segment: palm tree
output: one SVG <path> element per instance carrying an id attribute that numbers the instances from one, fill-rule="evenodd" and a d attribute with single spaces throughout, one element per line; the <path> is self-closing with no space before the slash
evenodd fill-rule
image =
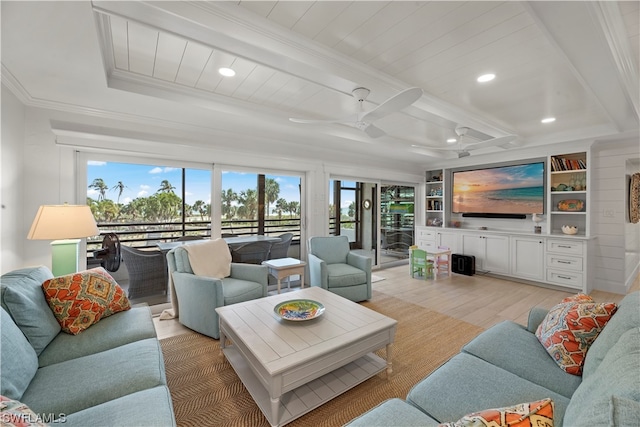
<path id="1" fill-rule="evenodd" d="M 282 218 L 282 214 L 283 212 L 288 210 L 288 205 L 287 201 L 283 198 L 279 198 L 276 202 L 276 206 L 275 208 L 278 215 L 279 220 L 280 219 Z"/>
<path id="2" fill-rule="evenodd" d="M 274 202 L 278 199 L 280 188 L 279 183 L 275 179 L 269 178 L 265 178 L 265 190 L 266 213 L 267 218 L 270 213 L 270 204 Z"/>
<path id="3" fill-rule="evenodd" d="M 238 200 L 238 195 L 230 188 L 222 191 L 221 202 L 222 202 L 221 206 L 222 214 L 225 215 L 226 219 L 232 219 L 234 212 L 232 205 L 233 202 Z"/>
<path id="4" fill-rule="evenodd" d="M 157 191 L 156 193 L 174 193 L 175 187 L 170 184 L 168 180 L 163 180 L 160 185 L 160 187 Z"/>
<path id="5" fill-rule="evenodd" d="M 106 191 L 108 190 L 108 187 L 102 178 L 95 178 L 92 183 L 88 187 L 96 190 L 99 192 L 98 201 L 103 200 L 104 200 Z"/>
<path id="6" fill-rule="evenodd" d="M 299 205 L 300 205 L 298 201 L 291 201 L 293 202 L 289 202 L 287 206 L 287 212 L 289 212 L 293 218 L 298 215 L 299 215 Z"/>
<path id="7" fill-rule="evenodd" d="M 122 182 L 123 181 L 118 181 L 118 182 L 113 188 L 112 186 L 112 190 L 116 190 L 117 188 L 118 192 L 117 203 L 119 203 L 119 200 L 122 194 L 124 189 L 127 188 Z"/>
<path id="8" fill-rule="evenodd" d="M 257 195 L 257 191 L 254 189 L 248 189 L 241 192 L 238 197 L 238 201 L 240 204 L 237 211 L 238 215 L 246 219 L 255 219 L 258 206 Z"/>
<path id="9" fill-rule="evenodd" d="M 204 216 L 206 213 L 206 205 L 203 200 L 199 200 L 195 201 L 192 207 L 192 211 L 199 213 L 201 217 L 201 220 L 204 221 Z"/>

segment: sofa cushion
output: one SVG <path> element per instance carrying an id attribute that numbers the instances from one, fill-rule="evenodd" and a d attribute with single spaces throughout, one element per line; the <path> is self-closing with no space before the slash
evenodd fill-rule
<path id="1" fill-rule="evenodd" d="M 219 238 L 212 240 L 207 240 L 193 244 L 184 246 L 184 249 L 188 252 L 189 262 L 194 274 L 199 276 L 217 278 L 223 278 L 228 277 L 231 273 L 231 265 L 232 257 L 228 245 L 225 240 Z"/>
<path id="2" fill-rule="evenodd" d="M 77 335 L 102 319 L 114 313 L 130 309 L 130 304 L 123 290 L 104 268 L 100 267 L 80 272 L 66 275 L 46 280 L 42 285 L 46 299 L 63 331 L 71 334 Z"/>
<path id="3" fill-rule="evenodd" d="M 640 369 L 640 328 L 636 327 L 625 332 L 607 354 L 596 371 L 584 378 L 583 382 L 573 395 L 565 415 L 565 425 L 607 425 L 607 423 L 597 421 L 608 419 L 612 406 L 612 397 L 622 398 L 640 402 L 640 391 L 638 373 Z"/>
<path id="4" fill-rule="evenodd" d="M 463 347 L 462 351 L 471 354 L 527 380 L 570 398 L 582 381 L 582 377 L 565 373 L 548 354 L 535 335 L 527 330 L 523 326 L 511 321 L 503 321 L 483 332 Z"/>
<path id="5" fill-rule="evenodd" d="M 590 346 L 618 308 L 615 303 L 596 303 L 588 296 L 580 293 L 576 296 L 567 298 L 551 309 L 536 331 L 536 335 L 549 354 L 562 369 L 570 374 L 581 375 L 585 357 Z"/>
<path id="6" fill-rule="evenodd" d="M 328 278 L 328 288 L 334 288 L 345 287 L 363 284 L 367 282 L 366 274 L 364 271 L 347 264 L 327 264 Z"/>
<path id="7" fill-rule="evenodd" d="M 42 422 L 41 418 L 26 405 L 16 400 L 5 397 L 0 395 L 0 424 L 4 427 L 45 427 L 46 424 Z"/>
<path id="8" fill-rule="evenodd" d="M 151 427 L 159 426 L 166 427 L 171 427 L 176 425 L 170 392 L 166 386 L 159 386 L 136 392 L 121 397 L 83 410 L 66 416 L 63 425 L 67 427 L 86 427 L 89 419 L 91 426 L 122 426 Z"/>
<path id="9" fill-rule="evenodd" d="M 467 353 L 459 353 L 412 388 L 407 397 L 407 401 L 419 408 L 428 415 L 439 422 L 447 422 L 458 419 L 467 414 L 490 408 L 500 408 L 524 402 L 531 402 L 550 397 L 554 402 L 554 424 L 561 425 L 569 399 L 561 395 L 529 381 Z"/>
<path id="10" fill-rule="evenodd" d="M 129 343 L 145 339 L 157 337 L 152 318 L 150 309 L 146 304 L 134 305 L 130 310 L 117 313 L 100 321 L 79 335 L 72 335 L 64 333 L 59 334 L 39 356 L 39 366 L 42 367 L 72 359 L 100 352 Z"/>
<path id="11" fill-rule="evenodd" d="M 385 401 L 363 414 L 349 422 L 345 427 L 387 427 L 392 426 L 415 427 L 423 427 L 438 426 L 438 422 L 422 412 L 417 408 L 402 400 L 397 398 L 393 398 Z"/>
<path id="12" fill-rule="evenodd" d="M 31 268 L 20 269 L 1 275 L 0 285 L 1 304 L 25 336 L 38 355 L 44 350 L 44 349 L 60 332 L 61 328 L 47 303 L 41 286 L 43 282 L 53 277 L 51 271 L 43 266 Z"/>
<path id="13" fill-rule="evenodd" d="M 98 353 L 40 368 L 20 400 L 37 413 L 62 413 L 69 414 L 83 410 L 135 392 L 166 384 L 164 363 L 161 350 L 158 339 L 145 339 Z"/>
<path id="14" fill-rule="evenodd" d="M 620 336 L 630 329 L 640 327 L 640 296 L 640 291 L 627 294 L 619 304 L 618 309 L 598 336 L 591 346 L 587 354 L 584 364 L 583 373 L 583 377 L 588 376 L 596 370 L 608 352 L 615 344 L 619 340 Z"/>
<path id="15" fill-rule="evenodd" d="M 0 371 L 2 375 L 0 383 L 0 394 L 11 399 L 20 400 L 36 373 L 38 368 L 37 356 L 35 351 L 31 346 L 23 334 L 4 309 L 0 309 L 0 328 L 1 332 L 0 351 Z"/>
<path id="16" fill-rule="evenodd" d="M 223 285 L 224 305 L 228 305 L 260 298 L 263 297 L 264 289 L 262 284 L 256 282 L 232 278 L 233 277 L 228 277 L 222 280 Z"/>
<path id="17" fill-rule="evenodd" d="M 526 427 L 537 426 L 554 427 L 553 417 L 554 408 L 552 399 L 547 398 L 542 400 L 514 405 L 508 407 L 500 408 L 488 409 L 466 415 L 457 421 L 445 423 L 441 424 L 441 427 L 494 427 L 500 426 L 509 427 Z"/>

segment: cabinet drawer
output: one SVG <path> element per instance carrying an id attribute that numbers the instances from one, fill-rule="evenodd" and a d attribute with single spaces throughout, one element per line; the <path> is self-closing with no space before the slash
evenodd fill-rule
<path id="1" fill-rule="evenodd" d="M 415 244 L 421 249 L 428 251 L 433 251 L 438 248 L 437 247 L 435 241 L 431 241 L 422 239 L 418 239 Z"/>
<path id="2" fill-rule="evenodd" d="M 418 229 L 416 239 L 419 240 L 428 240 L 435 241 L 436 239 L 436 232 L 432 230 L 428 230 Z"/>
<path id="3" fill-rule="evenodd" d="M 583 255 L 583 246 L 584 246 L 582 242 L 574 242 L 562 240 L 547 239 L 547 251 L 552 252 L 565 254 L 578 255 Z"/>
<path id="4" fill-rule="evenodd" d="M 581 272 L 583 271 L 583 259 L 578 257 L 573 257 L 562 255 L 551 254 L 547 254 L 547 268 L 555 268 L 563 270 L 569 270 Z"/>
<path id="5" fill-rule="evenodd" d="M 583 277 L 582 273 L 571 272 L 548 269 L 547 271 L 546 278 L 548 282 L 557 284 L 563 286 L 579 289 L 582 289 L 583 281 Z"/>

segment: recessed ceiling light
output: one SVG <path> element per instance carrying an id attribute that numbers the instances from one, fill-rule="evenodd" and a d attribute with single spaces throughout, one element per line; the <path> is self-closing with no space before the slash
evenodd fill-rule
<path id="1" fill-rule="evenodd" d="M 450 144 L 457 142 L 457 139 L 455 138 L 450 138 L 445 141 Z"/>
<path id="2" fill-rule="evenodd" d="M 557 119 L 554 117 L 548 117 L 541 120 L 541 123 L 551 123 L 555 121 Z"/>
<path id="3" fill-rule="evenodd" d="M 490 73 L 479 76 L 477 79 L 477 81 L 481 83 L 492 81 L 496 76 L 497 75 Z"/>
<path id="4" fill-rule="evenodd" d="M 223 67 L 218 70 L 218 72 L 222 75 L 226 77 L 231 77 L 235 75 L 236 74 L 234 70 L 230 68 L 227 68 Z"/>

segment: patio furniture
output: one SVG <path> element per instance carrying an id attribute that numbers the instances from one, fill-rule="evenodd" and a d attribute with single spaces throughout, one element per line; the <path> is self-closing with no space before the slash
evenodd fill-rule
<path id="1" fill-rule="evenodd" d="M 238 246 L 231 247 L 231 253 L 233 262 L 238 263 L 260 264 L 268 259 L 269 253 L 271 249 L 272 243 L 267 241 L 255 241 L 257 242 L 248 243 Z"/>
<path id="2" fill-rule="evenodd" d="M 293 237 L 293 233 L 284 233 L 278 236 L 280 242 L 273 243 L 271 247 L 268 259 L 288 258 L 288 250 L 290 246 Z"/>
<path id="3" fill-rule="evenodd" d="M 131 299 L 160 294 L 166 294 L 168 285 L 168 276 L 165 258 L 162 252 L 158 250 L 143 250 L 123 245 L 121 247 L 122 259 L 127 268 L 129 275 L 128 297 Z"/>
<path id="4" fill-rule="evenodd" d="M 329 237 L 310 237 L 309 242 L 309 253 L 308 257 L 310 286 L 318 286 L 351 300 L 357 302 L 371 299 L 372 295 L 371 280 L 371 258 L 351 252 L 347 236 L 331 236 Z"/>

